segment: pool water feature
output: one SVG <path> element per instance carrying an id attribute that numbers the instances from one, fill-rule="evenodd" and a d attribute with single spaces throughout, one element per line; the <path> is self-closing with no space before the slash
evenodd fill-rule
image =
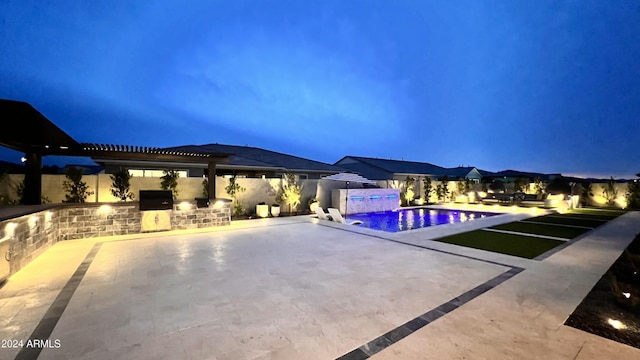
<path id="1" fill-rule="evenodd" d="M 452 210 L 421 208 L 413 208 L 409 209 L 402 209 L 391 211 L 352 214 L 348 216 L 348 221 L 359 220 L 363 223 L 357 226 L 390 232 L 396 232 L 447 224 L 459 223 L 502 214 L 500 213 L 484 212 L 461 210 Z"/>

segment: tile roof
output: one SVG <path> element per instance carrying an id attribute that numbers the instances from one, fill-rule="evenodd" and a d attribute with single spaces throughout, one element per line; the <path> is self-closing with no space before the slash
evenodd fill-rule
<path id="1" fill-rule="evenodd" d="M 280 168 L 288 170 L 300 170 L 316 172 L 336 173 L 346 171 L 346 169 L 333 165 L 317 161 L 277 152 L 256 147 L 221 144 L 213 143 L 215 144 L 197 145 L 189 145 L 166 148 L 165 149 L 180 151 L 190 151 L 220 153 L 226 153 L 230 154 L 228 165 L 237 166 L 241 166 L 271 168 Z"/>
<path id="2" fill-rule="evenodd" d="M 396 160 L 373 158 L 353 156 L 346 156 L 337 163 L 343 160 L 349 158 L 359 161 L 378 168 L 388 173 L 403 174 L 415 174 L 436 175 L 443 174 L 444 168 L 430 163 Z M 349 165 L 342 164 L 338 166 L 349 167 Z"/>

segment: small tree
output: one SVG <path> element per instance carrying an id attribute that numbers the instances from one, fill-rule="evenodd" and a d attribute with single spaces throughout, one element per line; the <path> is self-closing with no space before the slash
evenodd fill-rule
<path id="1" fill-rule="evenodd" d="M 407 176 L 404 183 L 404 186 L 402 195 L 403 205 L 406 206 L 410 205 L 411 201 L 414 199 L 415 195 L 414 189 L 415 183 L 415 179 L 409 176 Z"/>
<path id="2" fill-rule="evenodd" d="M 225 190 L 230 197 L 231 197 L 234 202 L 234 210 L 233 212 L 236 217 L 244 213 L 244 208 L 242 204 L 238 199 L 238 195 L 247 189 L 243 187 L 236 181 L 235 175 L 229 179 L 229 184 L 225 188 Z"/>
<path id="3" fill-rule="evenodd" d="M 171 190 L 173 195 L 173 199 L 177 199 L 179 192 L 177 188 L 179 175 L 178 171 L 173 169 L 163 170 L 163 175 L 161 178 L 161 190 Z"/>
<path id="4" fill-rule="evenodd" d="M 433 187 L 431 178 L 427 177 L 424 180 L 423 188 L 424 190 L 425 202 L 428 203 L 429 203 L 430 197 L 433 190 L 434 190 Z"/>
<path id="5" fill-rule="evenodd" d="M 615 186 L 616 182 L 612 176 L 607 182 L 604 187 L 603 192 L 602 194 L 606 201 L 606 205 L 609 206 L 615 206 L 615 200 L 618 196 L 618 192 Z"/>
<path id="6" fill-rule="evenodd" d="M 627 207 L 631 209 L 640 209 L 640 179 L 632 179 L 627 184 L 627 194 L 626 192 Z M 640 173 L 635 175 L 640 178 Z"/>
<path id="7" fill-rule="evenodd" d="M 526 178 L 516 178 L 514 181 L 514 191 L 517 192 L 525 192 L 526 189 L 528 184 L 529 184 L 529 180 Z"/>
<path id="8" fill-rule="evenodd" d="M 467 193 L 471 191 L 472 187 L 472 181 L 470 179 L 466 178 L 465 178 L 465 184 L 464 189 L 465 193 Z"/>
<path id="9" fill-rule="evenodd" d="M 464 180 L 461 179 L 456 182 L 457 193 L 458 195 L 462 195 L 466 194 L 466 192 L 465 190 L 467 186 Z"/>
<path id="10" fill-rule="evenodd" d="M 202 182 L 202 195 L 204 198 L 208 198 L 209 197 L 209 193 L 208 178 L 204 178 Z"/>
<path id="11" fill-rule="evenodd" d="M 119 171 L 111 175 L 112 185 L 111 192 L 113 196 L 117 198 L 121 201 L 133 200 L 135 196 L 130 190 L 130 181 L 132 177 L 130 173 L 127 169 L 121 168 Z"/>
<path id="12" fill-rule="evenodd" d="M 584 182 L 580 184 L 582 189 L 581 194 L 581 204 L 584 206 L 589 206 L 591 203 L 591 199 L 594 195 L 591 182 L 587 181 Z"/>
<path id="13" fill-rule="evenodd" d="M 279 192 L 276 201 L 279 203 L 285 203 L 289 205 L 289 213 L 300 204 L 302 190 L 301 186 L 297 184 L 294 174 L 286 173 L 284 177 L 285 177 L 285 182 Z"/>
<path id="14" fill-rule="evenodd" d="M 542 199 L 545 189 L 544 183 L 540 177 L 536 177 L 534 180 L 534 191 L 537 196 L 538 199 Z"/>
<path id="15" fill-rule="evenodd" d="M 448 176 L 446 174 L 445 176 L 441 178 L 442 183 L 442 187 L 443 199 L 444 201 L 448 200 L 446 198 L 449 194 L 448 184 L 449 180 Z"/>
<path id="16" fill-rule="evenodd" d="M 82 168 L 70 167 L 65 172 L 66 179 L 63 183 L 63 189 L 68 193 L 64 195 L 66 199 L 64 202 L 69 203 L 84 203 L 87 197 L 93 194 L 93 191 L 87 191 L 88 187 L 86 183 L 82 180 L 83 172 Z"/>
<path id="17" fill-rule="evenodd" d="M 435 189 L 435 193 L 438 201 L 444 201 L 445 196 L 446 192 L 444 191 L 444 187 L 442 183 L 439 184 L 438 183 Z"/>

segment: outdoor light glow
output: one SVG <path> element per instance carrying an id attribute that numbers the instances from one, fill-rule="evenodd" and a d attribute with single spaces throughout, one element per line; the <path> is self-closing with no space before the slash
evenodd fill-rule
<path id="1" fill-rule="evenodd" d="M 10 222 L 6 224 L 4 232 L 5 232 L 5 234 L 3 238 L 4 239 L 12 238 L 14 235 L 17 224 L 13 222 Z"/>
<path id="2" fill-rule="evenodd" d="M 625 298 L 629 299 L 631 295 L 631 294 L 627 292 L 624 292 L 622 293 Z"/>
<path id="3" fill-rule="evenodd" d="M 21 161 L 22 163 L 26 162 L 27 159 L 25 157 L 21 157 Z"/>
<path id="4" fill-rule="evenodd" d="M 538 209 L 537 207 L 533 207 L 532 209 L 531 207 L 531 212 L 534 213 L 535 213 L 539 210 Z"/>
<path id="5" fill-rule="evenodd" d="M 618 330 L 622 330 L 627 328 L 627 326 L 623 323 L 618 320 L 610 319 L 608 319 L 607 322 L 610 325 L 614 328 Z"/>
<path id="6" fill-rule="evenodd" d="M 47 222 L 51 221 L 53 214 L 53 212 L 51 211 L 46 211 L 44 216 L 45 222 Z"/>
<path id="7" fill-rule="evenodd" d="M 98 213 L 105 214 L 111 213 L 112 207 L 109 205 L 103 204 L 105 205 L 101 205 L 98 209 Z"/>
<path id="8" fill-rule="evenodd" d="M 217 208 L 219 208 L 223 206 L 223 201 L 219 200 L 218 200 L 214 203 L 214 207 Z"/>
<path id="9" fill-rule="evenodd" d="M 512 212 L 513 211 L 517 211 L 518 209 L 518 207 L 514 205 L 514 206 L 511 207 Z"/>
<path id="10" fill-rule="evenodd" d="M 184 201 L 179 204 L 179 209 L 182 210 L 189 210 L 191 208 L 191 204 L 189 202 L 185 201 Z"/>
<path id="11" fill-rule="evenodd" d="M 38 217 L 34 215 L 35 216 L 31 216 L 28 221 L 30 227 L 32 228 L 36 226 L 38 219 Z"/>

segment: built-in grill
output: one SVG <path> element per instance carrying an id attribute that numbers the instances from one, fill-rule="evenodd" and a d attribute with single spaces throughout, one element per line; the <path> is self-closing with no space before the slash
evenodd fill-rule
<path id="1" fill-rule="evenodd" d="M 173 195 L 171 190 L 141 190 L 139 194 L 139 206 L 141 213 L 141 232 L 153 231 L 170 230 L 171 228 L 171 212 L 173 208 Z"/>
<path id="2" fill-rule="evenodd" d="M 173 209 L 173 196 L 172 191 L 168 190 L 140 190 L 139 195 L 139 203 L 140 211 L 157 210 L 169 210 Z"/>

